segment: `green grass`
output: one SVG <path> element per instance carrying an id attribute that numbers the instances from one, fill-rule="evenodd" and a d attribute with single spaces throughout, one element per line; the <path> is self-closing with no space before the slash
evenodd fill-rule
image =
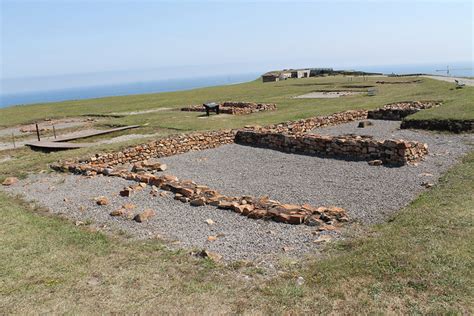
<path id="1" fill-rule="evenodd" d="M 426 314 L 473 314 L 474 232 L 472 228 L 472 216 L 474 208 L 474 152 L 443 177 L 438 185 L 421 196 L 387 223 L 372 228 L 347 241 L 338 243 L 329 248 L 322 258 L 312 258 L 288 265 L 283 274 L 265 275 L 250 264 L 216 265 L 206 260 L 195 259 L 183 251 L 167 251 L 159 241 L 140 242 L 105 236 L 86 227 L 77 227 L 61 219 L 44 215 L 40 210 L 0 193 L 0 308 L 4 314 L 46 313 L 163 313 L 301 313 L 322 314 L 333 313 L 352 314 L 369 313 Z M 305 278 L 304 286 L 297 286 L 295 280 L 299 275 Z M 243 281 L 242 275 L 251 275 L 251 281 Z"/>
<path id="2" fill-rule="evenodd" d="M 149 123 L 148 131 L 158 128 L 169 128 L 181 130 L 212 129 L 228 127 L 240 127 L 246 124 L 259 123 L 272 123 L 359 108 L 375 108 L 391 102 L 410 100 L 443 100 L 447 102 L 442 108 L 428 111 L 431 116 L 458 118 L 474 117 L 474 88 L 468 87 L 458 90 L 453 89 L 453 84 L 421 77 L 422 83 L 414 84 L 381 85 L 375 83 L 380 77 L 369 77 L 367 81 L 357 77 L 352 81 L 345 77 L 338 76 L 284 81 L 273 83 L 263 83 L 259 80 L 246 83 L 175 92 L 114 97 L 22 106 L 0 109 L 0 126 L 12 126 L 17 124 L 31 122 L 45 118 L 59 118 L 91 114 L 98 115 L 105 115 L 109 113 L 133 111 L 161 108 L 170 108 L 175 109 L 139 115 L 134 115 L 118 118 L 108 118 L 102 123 L 116 125 Z M 197 118 L 203 113 L 182 112 L 175 110 L 180 107 L 192 104 L 199 104 L 210 100 L 219 101 L 231 100 L 238 101 L 271 102 L 277 103 L 278 111 L 235 117 L 224 116 L 207 118 Z M 342 86 L 359 84 L 377 86 L 378 92 L 375 97 L 361 96 L 354 96 L 341 99 L 291 99 L 295 96 L 317 90 L 326 89 L 332 90 L 347 89 Z M 383 78 L 384 81 L 399 81 L 404 78 Z"/>

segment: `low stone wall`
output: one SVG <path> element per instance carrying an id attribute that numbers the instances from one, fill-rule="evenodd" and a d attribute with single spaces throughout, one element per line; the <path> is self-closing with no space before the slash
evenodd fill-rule
<path id="1" fill-rule="evenodd" d="M 254 113 L 262 111 L 272 111 L 277 109 L 276 104 L 270 103 L 265 103 L 243 102 L 234 102 L 229 101 L 219 104 L 219 109 L 220 113 L 226 114 L 237 115 L 242 115 Z M 192 105 L 185 107 L 181 108 L 181 111 L 187 111 L 206 112 L 204 105 Z"/>
<path id="2" fill-rule="evenodd" d="M 235 138 L 235 142 L 239 144 L 268 148 L 285 152 L 330 157 L 339 157 L 354 160 L 380 160 L 386 164 L 404 165 L 410 162 L 415 162 L 421 160 L 427 153 L 427 145 L 419 142 L 399 140 L 376 140 L 368 136 L 363 136 L 347 135 L 341 136 L 301 135 L 289 135 L 261 129 L 262 130 L 244 130 L 238 131 Z"/>
<path id="3" fill-rule="evenodd" d="M 221 145 L 233 143 L 237 130 L 221 130 L 214 131 L 195 133 L 174 135 L 144 144 L 127 148 L 121 151 L 112 153 L 105 153 L 97 154 L 93 157 L 91 157 L 80 161 L 84 163 L 90 163 L 98 165 L 104 165 L 113 166 L 119 164 L 132 163 L 149 159 L 155 157 L 165 157 L 183 153 L 194 150 L 203 150 L 217 147 Z"/>
<path id="4" fill-rule="evenodd" d="M 140 161 L 147 160 L 154 157 L 162 157 L 175 155 L 191 151 L 215 148 L 221 145 L 233 143 L 238 129 L 233 130 L 223 130 L 204 132 L 198 132 L 187 134 L 172 135 L 158 140 L 128 148 L 118 152 L 110 153 L 101 153 L 97 154 L 93 157 L 82 159 L 80 162 L 98 164 L 105 164 L 111 166 L 127 163 L 134 163 Z M 359 111 L 346 111 L 327 116 L 320 116 L 307 119 L 282 123 L 266 126 L 265 129 L 273 131 L 276 133 L 287 133 L 300 135 L 317 127 L 320 127 L 339 124 L 360 119 L 366 118 L 367 113 L 364 109 Z M 246 128 L 259 130 L 262 127 L 255 126 Z"/>
<path id="5" fill-rule="evenodd" d="M 467 132 L 474 132 L 474 120 L 403 120 L 401 124 L 401 129 L 422 129 L 429 130 L 448 131 L 456 133 Z"/>
<path id="6" fill-rule="evenodd" d="M 388 104 L 381 108 L 374 110 L 368 111 L 368 119 L 393 120 L 398 120 L 400 121 L 404 118 L 421 110 L 438 106 L 442 103 L 439 101 L 407 101 L 405 102 L 400 102 L 396 103 Z"/>
<path id="7" fill-rule="evenodd" d="M 341 208 L 330 206 L 315 207 L 308 204 L 298 205 L 286 204 L 270 199 L 266 196 L 262 197 L 244 196 L 233 197 L 224 195 L 204 185 L 199 185 L 189 180 L 180 180 L 176 177 L 171 175 L 164 175 L 160 176 L 144 173 L 137 173 L 105 167 L 96 166 L 90 163 L 86 164 L 71 163 L 52 165 L 52 168 L 58 171 L 70 172 L 90 176 L 101 174 L 108 176 L 115 176 L 149 185 L 157 192 L 157 188 L 173 192 L 176 200 L 196 206 L 212 205 L 220 209 L 230 210 L 253 219 L 268 219 L 289 224 L 304 224 L 312 226 L 318 226 L 322 230 L 334 230 L 339 223 L 349 221 L 345 210 Z M 125 187 L 120 193 L 121 196 L 128 197 L 133 195 L 135 191 L 143 188 L 141 185 Z"/>
<path id="8" fill-rule="evenodd" d="M 275 133 L 283 133 L 295 135 L 300 135 L 308 132 L 316 128 L 324 127 L 329 126 L 336 125 L 358 120 L 367 119 L 368 110 L 349 110 L 347 111 L 340 112 L 325 116 L 321 116 L 313 117 L 307 119 L 303 119 L 295 121 L 289 121 L 277 124 L 269 125 L 264 127 L 265 129 Z"/>

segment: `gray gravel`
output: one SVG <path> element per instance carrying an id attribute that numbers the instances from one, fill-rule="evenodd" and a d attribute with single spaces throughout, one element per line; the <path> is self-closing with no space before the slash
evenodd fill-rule
<path id="1" fill-rule="evenodd" d="M 282 153 L 277 151 L 238 145 L 227 145 L 214 149 L 190 153 L 159 159 L 168 165 L 169 173 L 184 179 L 192 179 L 198 183 L 207 185 L 229 195 L 268 195 L 272 198 L 286 203 L 309 203 L 315 205 L 335 205 L 347 209 L 351 219 L 367 224 L 379 223 L 414 199 L 421 191 L 426 190 L 421 184 L 425 182 L 436 183 L 438 177 L 471 148 L 467 143 L 474 142 L 474 135 L 437 134 L 423 131 L 397 130 L 400 122 L 374 121 L 375 125 L 364 129 L 357 128 L 357 122 L 316 130 L 321 134 L 339 135 L 346 133 L 358 133 L 374 135 L 380 138 L 402 138 L 428 142 L 430 154 L 416 166 L 406 166 L 395 168 L 370 166 L 365 162 L 348 161 Z M 33 176 L 5 190 L 24 194 L 27 199 L 37 201 L 55 213 L 61 213 L 75 220 L 92 222 L 97 225 L 106 225 L 105 229 L 119 230 L 138 238 L 160 237 L 172 241 L 175 246 L 187 248 L 204 248 L 220 253 L 228 260 L 255 259 L 269 262 L 280 256 L 300 256 L 305 253 L 318 251 L 318 245 L 312 242 L 316 239 L 315 229 L 304 225 L 294 226 L 268 221 L 248 219 L 229 211 L 219 210 L 213 207 L 192 207 L 167 197 L 151 197 L 149 187 L 130 198 L 119 197 L 118 193 L 122 188 L 132 183 L 123 179 L 106 177 L 87 178 L 73 175 L 54 174 Z M 109 216 L 109 212 L 128 202 L 137 205 L 137 212 L 149 208 L 156 210 L 157 215 L 148 222 L 139 224 L 132 221 Z M 108 206 L 97 206 L 93 199 L 101 194 L 111 199 Z M 208 242 L 208 236 L 221 234 L 217 241 Z M 212 219 L 216 224 L 208 225 L 205 219 Z"/>
<path id="2" fill-rule="evenodd" d="M 283 153 L 277 151 L 238 145 L 226 145 L 213 150 L 187 153 L 160 159 L 170 167 L 170 172 L 181 178 L 187 178 L 217 189 L 226 194 L 233 195 L 268 195 L 272 198 L 286 203 L 308 203 L 316 205 L 335 205 L 347 209 L 351 218 L 368 224 L 381 222 L 415 198 L 424 188 L 421 184 L 425 182 L 436 183 L 437 179 L 465 153 L 472 148 L 468 143 L 474 143 L 474 134 L 457 135 L 433 133 L 424 131 L 398 130 L 400 122 L 388 121 L 374 121 L 374 125 L 365 129 L 357 128 L 358 122 L 353 122 L 332 127 L 318 129 L 314 131 L 321 134 L 337 135 L 349 133 L 357 133 L 374 135 L 378 138 L 402 138 L 421 141 L 429 145 L 429 154 L 424 161 L 418 164 L 392 168 L 381 166 L 377 167 L 369 166 L 365 161 L 349 161 Z"/>
<path id="3" fill-rule="evenodd" d="M 312 242 L 319 237 L 314 235 L 315 229 L 304 225 L 285 225 L 270 221 L 248 219 L 231 211 L 218 209 L 210 206 L 194 207 L 174 200 L 171 193 L 166 197 L 150 195 L 151 188 L 147 187 L 129 198 L 119 196 L 119 192 L 123 187 L 137 183 L 119 178 L 99 176 L 91 178 L 67 174 L 57 174 L 47 175 L 43 174 L 31 176 L 10 187 L 3 187 L 6 191 L 21 194 L 28 200 L 50 209 L 52 213 L 64 215 L 72 220 L 93 225 L 107 231 L 122 232 L 134 238 L 159 238 L 169 242 L 169 246 L 190 249 L 206 249 L 222 254 L 225 260 L 256 260 L 267 265 L 282 256 L 299 256 L 304 253 L 317 251 L 318 245 Z M 120 208 L 125 202 L 137 205 L 134 211 L 139 212 L 149 208 L 156 210 L 156 216 L 146 223 L 137 223 L 131 220 L 109 216 L 110 212 Z M 109 205 L 97 206 L 94 199 L 99 196 L 109 197 Z M 209 242 L 207 237 L 219 235 L 216 241 Z M 205 222 L 211 218 L 216 224 L 210 225 Z"/>

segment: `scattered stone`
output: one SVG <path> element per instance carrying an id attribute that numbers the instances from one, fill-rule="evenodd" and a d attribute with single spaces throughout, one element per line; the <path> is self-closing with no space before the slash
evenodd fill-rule
<path id="1" fill-rule="evenodd" d="M 164 197 L 168 196 L 168 192 L 164 191 L 163 191 L 158 194 L 162 197 Z"/>
<path id="2" fill-rule="evenodd" d="M 317 229 L 320 231 L 333 231 L 337 229 L 335 226 L 331 225 L 325 225 L 321 226 Z"/>
<path id="3" fill-rule="evenodd" d="M 370 126 L 371 126 L 374 124 L 370 121 L 361 121 L 360 123 L 359 121 L 358 128 L 364 128 Z"/>
<path id="4" fill-rule="evenodd" d="M 303 277 L 299 276 L 296 281 L 297 286 L 301 286 L 303 285 L 305 281 Z"/>
<path id="5" fill-rule="evenodd" d="M 308 216 L 305 220 L 305 224 L 309 226 L 313 226 L 318 227 L 322 225 L 324 225 L 324 223 L 320 218 L 320 216 L 316 215 L 310 215 L 312 216 Z"/>
<path id="6" fill-rule="evenodd" d="M 125 203 L 122 207 L 122 208 L 127 209 L 134 209 L 136 206 L 133 204 L 129 203 Z"/>
<path id="7" fill-rule="evenodd" d="M 207 250 L 203 250 L 198 252 L 192 253 L 194 255 L 203 258 L 207 258 L 215 262 L 219 262 L 222 258 L 222 255 Z"/>
<path id="8" fill-rule="evenodd" d="M 213 242 L 211 241 L 216 241 L 217 240 L 217 236 L 211 236 L 213 235 L 209 236 L 208 236 L 207 240 Z"/>
<path id="9" fill-rule="evenodd" d="M 122 209 L 115 210 L 110 213 L 110 215 L 115 217 L 116 216 L 125 217 L 129 219 L 131 219 L 135 216 L 133 216 L 133 212 L 129 209 L 121 208 Z"/>
<path id="10" fill-rule="evenodd" d="M 109 202 L 108 198 L 104 196 L 101 196 L 95 199 L 97 205 L 102 205 L 100 206 L 107 205 Z"/>
<path id="11" fill-rule="evenodd" d="M 329 241 L 333 238 L 329 235 L 321 235 L 317 238 L 319 239 L 314 240 L 313 242 L 317 244 L 324 243 Z"/>
<path id="12" fill-rule="evenodd" d="M 111 175 L 114 171 L 112 168 L 104 168 L 103 173 L 103 174 L 107 176 Z"/>
<path id="13" fill-rule="evenodd" d="M 216 223 L 211 219 L 206 219 L 206 221 L 205 222 L 209 225 L 213 225 Z"/>
<path id="14" fill-rule="evenodd" d="M 129 187 L 126 187 L 128 188 L 124 188 L 121 192 L 120 190 L 120 196 L 125 197 L 130 197 L 132 194 L 133 193 L 133 189 Z"/>
<path id="15" fill-rule="evenodd" d="M 190 204 L 193 206 L 204 206 L 206 203 L 204 198 L 200 197 L 199 198 L 191 200 Z"/>
<path id="16" fill-rule="evenodd" d="M 13 185 L 14 184 L 18 182 L 19 181 L 18 178 L 14 177 L 7 177 L 2 183 L 2 185 L 7 186 Z"/>
<path id="17" fill-rule="evenodd" d="M 136 215 L 133 219 L 137 222 L 143 222 L 148 221 L 151 217 L 155 216 L 155 212 L 153 210 L 149 209 L 144 211 L 143 212 Z"/>
<path id="18" fill-rule="evenodd" d="M 372 166 L 379 166 L 383 165 L 383 161 L 381 160 L 375 159 L 377 160 L 374 160 L 368 161 L 368 164 Z"/>
<path id="19" fill-rule="evenodd" d="M 421 176 L 433 177 L 434 175 L 430 173 L 422 173 L 418 175 Z"/>
<path id="20" fill-rule="evenodd" d="M 427 182 L 422 182 L 421 185 L 427 188 L 431 188 L 435 185 L 433 183 Z"/>

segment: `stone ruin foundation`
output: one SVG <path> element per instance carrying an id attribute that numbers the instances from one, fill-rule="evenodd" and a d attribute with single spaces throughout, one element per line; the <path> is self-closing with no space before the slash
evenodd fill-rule
<path id="1" fill-rule="evenodd" d="M 219 112 L 221 113 L 233 115 L 242 115 L 254 113 L 264 111 L 273 111 L 277 109 L 276 104 L 270 103 L 265 103 L 243 102 L 235 102 L 227 101 L 219 104 Z M 181 111 L 204 112 L 206 111 L 204 105 L 193 105 L 181 108 Z"/>
<path id="2" fill-rule="evenodd" d="M 388 104 L 381 108 L 374 110 L 368 112 L 368 119 L 389 120 L 395 120 L 400 121 L 404 118 L 417 112 L 424 109 L 427 109 L 439 106 L 442 103 L 439 101 L 406 101 L 402 102 Z"/>
<path id="3" fill-rule="evenodd" d="M 371 137 L 350 135 L 328 136 L 306 134 L 315 128 L 367 119 L 371 111 L 361 110 L 351 110 L 328 115 L 264 126 L 247 126 L 243 129 L 223 130 L 174 135 L 112 153 L 99 153 L 92 157 L 56 163 L 51 166 L 54 170 L 91 176 L 99 174 L 135 181 L 143 185 L 150 185 L 156 193 L 160 189 L 173 192 L 176 200 L 196 206 L 211 205 L 221 209 L 230 210 L 253 219 L 269 219 L 288 224 L 305 224 L 313 226 L 319 226 L 321 230 L 333 230 L 342 223 L 348 221 L 346 212 L 341 208 L 330 206 L 294 205 L 272 200 L 268 197 L 238 196 L 226 196 L 213 189 L 189 180 L 181 180 L 169 174 L 158 176 L 151 172 L 164 170 L 162 169 L 153 170 L 153 164 L 148 163 L 148 159 L 170 156 L 191 151 L 210 149 L 226 144 L 236 143 L 279 150 L 290 153 L 333 157 L 354 160 L 377 160 L 384 164 L 393 165 L 402 165 L 422 160 L 428 152 L 427 145 L 419 142 L 402 140 L 378 140 Z M 434 102 L 428 103 L 418 102 L 408 103 L 389 106 L 397 111 L 404 106 L 411 112 L 413 107 L 426 108 L 434 106 Z M 121 196 L 130 196 L 134 191 L 134 185 L 120 191 Z M 134 164 L 132 171 L 122 168 L 123 164 Z M 381 113 L 386 113 L 387 105 Z"/>

